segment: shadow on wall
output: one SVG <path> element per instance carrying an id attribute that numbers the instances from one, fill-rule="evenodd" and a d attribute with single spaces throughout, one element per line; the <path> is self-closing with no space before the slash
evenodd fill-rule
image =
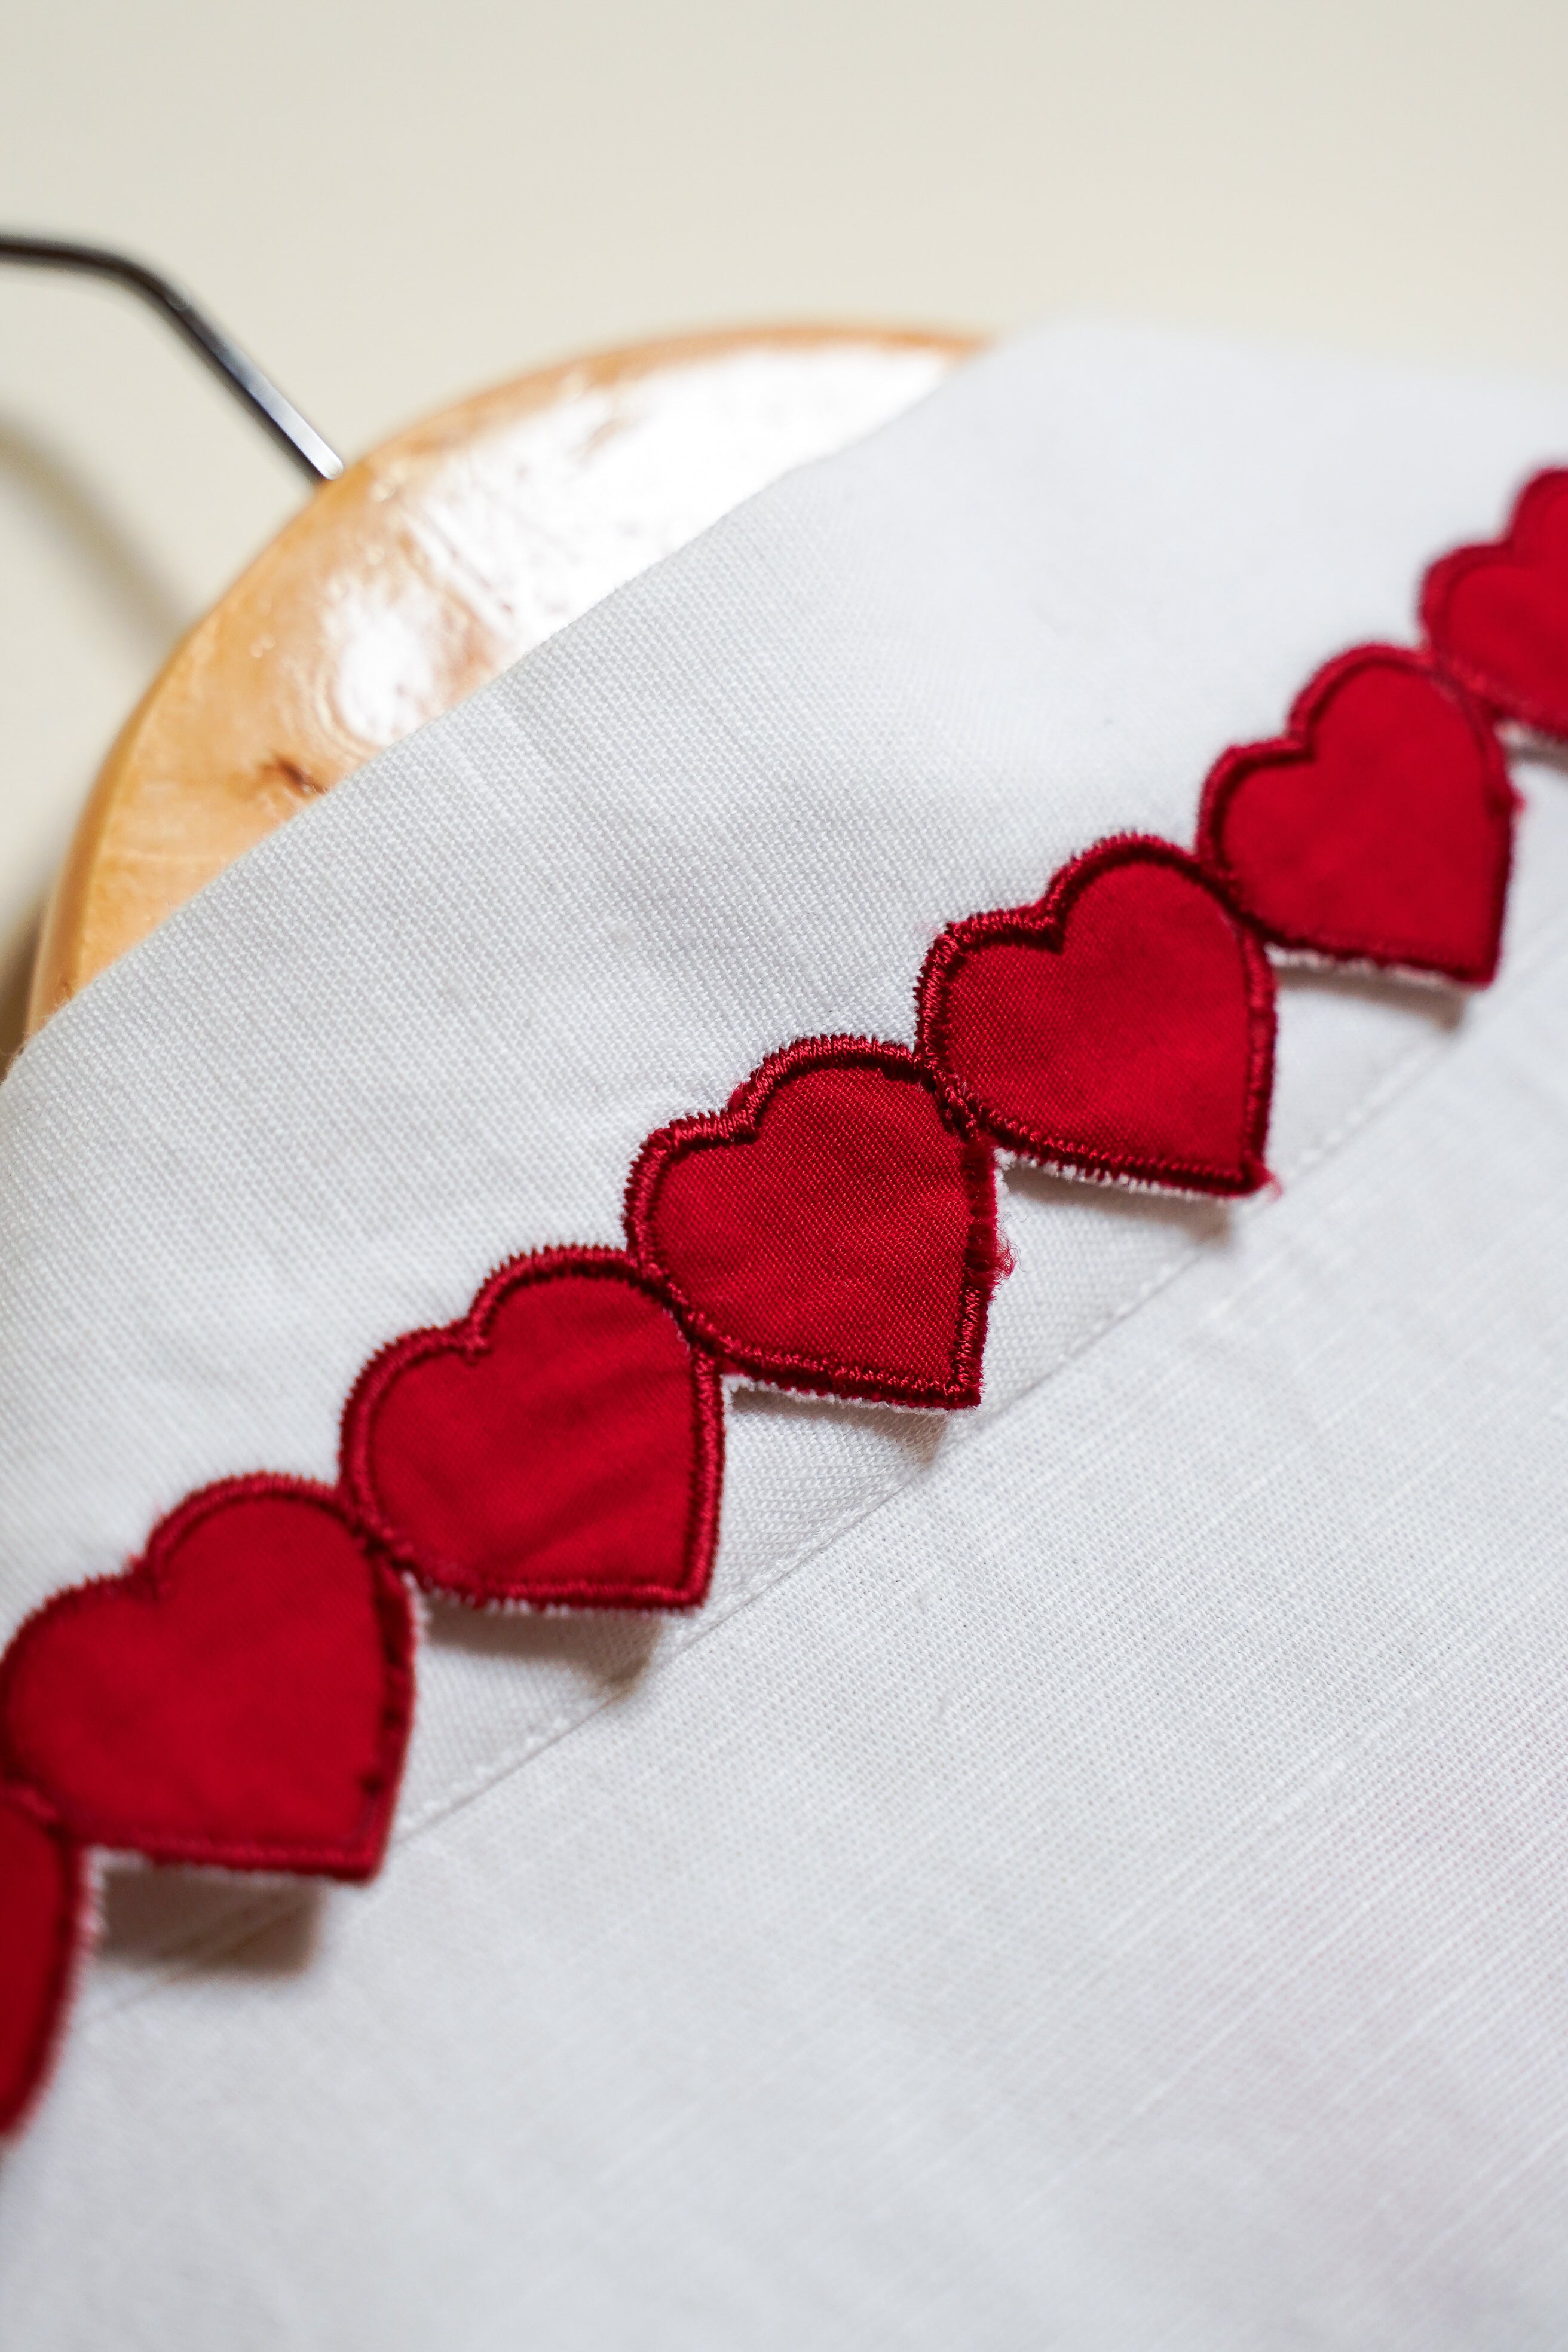
<path id="1" fill-rule="evenodd" d="M 134 650 L 153 666 L 160 665 L 192 619 L 177 595 L 107 505 L 94 484 L 68 457 L 15 420 L 0 415 L 0 473 L 11 496 L 46 530 L 92 588 L 96 602 Z"/>
<path id="2" fill-rule="evenodd" d="M 5 1074 L 23 1043 L 33 964 L 43 918 L 44 902 L 41 898 L 27 909 L 21 920 L 0 943 L 0 1077 Z"/>
<path id="3" fill-rule="evenodd" d="M 106 626 L 121 640 L 132 668 L 153 677 L 191 620 L 180 599 L 89 478 L 68 457 L 13 418 L 0 417 L 0 496 L 58 552 Z M 43 913 L 43 896 L 0 929 L 0 1074 L 8 1066 L 23 1039 L 31 967 Z M 90 774 L 79 778 L 79 792 L 85 793 Z M 109 748 L 108 733 L 93 761 Z M 0 744 L 4 740 L 4 713 L 0 711 Z"/>

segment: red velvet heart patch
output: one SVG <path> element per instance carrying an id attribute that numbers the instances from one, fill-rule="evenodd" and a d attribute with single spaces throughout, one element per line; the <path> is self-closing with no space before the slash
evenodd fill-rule
<path id="1" fill-rule="evenodd" d="M 1437 677 L 1422 656 L 1395 648 L 1366 646 L 1342 656 L 1316 674 L 1293 706 L 1287 736 L 1225 752 L 1205 785 L 1198 829 L 1199 855 L 1267 939 L 1289 950 L 1485 986 L 1495 976 L 1507 894 L 1515 803 L 1500 747 L 1482 712 L 1463 692 Z"/>
<path id="2" fill-rule="evenodd" d="M 992 1154 L 958 1113 L 944 1111 L 933 1077 L 906 1049 L 860 1039 L 820 1036 L 797 1042 L 769 1059 L 739 1088 L 723 1113 L 680 1120 L 645 1142 L 627 1183 L 626 1224 L 635 1255 L 665 1286 L 691 1333 L 729 1366 L 785 1387 L 949 1410 L 977 1403 L 988 1300 L 997 1267 Z"/>
<path id="3" fill-rule="evenodd" d="M 83 1908 L 79 1853 L 63 1834 L 42 1820 L 12 1792 L 0 1791 L 0 2132 L 10 2130 L 23 2117 L 47 2070 L 67 1996 Z"/>
<path id="4" fill-rule="evenodd" d="M 334 1492 L 289 1480 L 249 1477 L 198 1492 L 156 1528 L 141 1561 L 123 1576 L 82 1584 L 56 1596 L 20 1628 L 0 1669 L 0 1749 L 6 1776 L 37 1789 L 78 1842 L 171 1861 L 363 1878 L 377 1867 L 389 1825 L 413 1705 L 411 1606 L 399 1580 L 372 1557 Z"/>
<path id="5" fill-rule="evenodd" d="M 1426 575 L 1420 602 L 1423 626 L 1439 668 L 1495 710 L 1553 737 L 1568 738 L 1568 469 L 1539 473 L 1523 489 L 1502 540 L 1462 548 L 1436 562 Z"/>
<path id="6" fill-rule="evenodd" d="M 503 1265 L 458 1323 L 399 1338 L 365 1369 L 344 1411 L 343 1474 L 363 1520 L 426 1586 L 472 1603 L 642 1609 L 692 1608 L 706 1595 L 717 1536 L 722 1469 L 722 1391 L 716 1368 L 695 1351 L 654 1287 L 621 1252 L 580 1247 L 542 1253 Z"/>
<path id="7" fill-rule="evenodd" d="M 1247 1193 L 1268 1179 L 1262 1156 L 1271 1091 L 1275 1019 L 1272 975 L 1262 950 L 1197 863 L 1169 843 L 1126 835 L 1100 845 L 1062 869 L 1035 905 L 972 917 L 949 928 L 931 950 L 917 991 L 921 1049 L 985 1131 L 1023 1157 L 1068 1171 L 1220 1194 Z"/>

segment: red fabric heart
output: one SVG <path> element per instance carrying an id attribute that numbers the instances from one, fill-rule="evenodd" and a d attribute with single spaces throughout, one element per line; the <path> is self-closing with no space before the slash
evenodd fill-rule
<path id="1" fill-rule="evenodd" d="M 1461 690 L 1436 676 L 1422 656 L 1401 649 L 1373 646 L 1355 649 L 1325 666 L 1297 698 L 1286 737 L 1226 751 L 1205 782 L 1199 817 L 1199 854 L 1265 937 L 1287 949 L 1485 986 L 1495 976 L 1506 902 L 1515 803 L 1500 746 L 1483 713 Z"/>
<path id="2" fill-rule="evenodd" d="M 957 1408 L 977 1403 L 988 1298 L 997 1268 L 992 1154 L 958 1113 L 944 1113 L 932 1076 L 904 1048 L 860 1039 L 820 1036 L 797 1042 L 764 1062 L 737 1091 L 723 1113 L 680 1120 L 648 1138 L 630 1174 L 626 1221 L 635 1255 L 664 1283 L 690 1331 L 730 1366 L 785 1387 L 909 1404 Z"/>
<path id="3" fill-rule="evenodd" d="M 23 2116 L 46 2074 L 68 1992 L 83 1907 L 79 1852 L 62 1833 L 38 1817 L 16 1792 L 0 1791 L 0 2132 L 10 2130 Z"/>
<path id="4" fill-rule="evenodd" d="M 1269 1108 L 1275 1024 L 1273 979 L 1263 951 L 1195 861 L 1170 843 L 1125 835 L 1099 845 L 1058 873 L 1043 898 L 1027 907 L 978 915 L 948 928 L 930 951 L 917 991 L 921 1049 L 988 1134 L 1024 1157 L 1069 1171 L 1223 1194 L 1247 1193 L 1268 1179 L 1262 1155 Z"/>
<path id="5" fill-rule="evenodd" d="M 1426 575 L 1421 598 L 1422 625 L 1438 667 L 1495 710 L 1554 737 L 1568 737 L 1568 470 L 1554 469 L 1537 474 L 1521 493 L 1502 540 L 1461 548 L 1435 563 Z"/>
<path id="6" fill-rule="evenodd" d="M 395 1795 L 413 1701 L 411 1605 L 399 1580 L 372 1558 L 334 1492 L 299 1482 L 262 1477 L 228 1481 L 194 1495 L 155 1528 L 142 1559 L 123 1576 L 85 1583 L 56 1596 L 20 1628 L 0 1668 L 0 1743 L 6 1776 L 37 1789 L 79 1843 L 138 1853 L 158 1860 L 365 1878 L 380 1861 Z"/>
<path id="7" fill-rule="evenodd" d="M 709 1588 L 722 1474 L 722 1391 L 715 1367 L 693 1349 L 654 1287 L 621 1252 L 577 1247 L 513 1260 L 490 1278 L 461 1321 L 399 1338 L 365 1369 L 344 1411 L 343 1474 L 363 1519 L 426 1586 L 470 1602 L 658 1610 L 696 1606 Z"/>

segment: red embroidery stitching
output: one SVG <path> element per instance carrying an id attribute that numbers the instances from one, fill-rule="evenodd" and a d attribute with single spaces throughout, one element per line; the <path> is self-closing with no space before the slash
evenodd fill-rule
<path id="1" fill-rule="evenodd" d="M 0 1790 L 0 2134 L 13 2129 L 23 2118 L 45 2080 L 56 2049 L 83 1931 L 86 1906 L 80 1852 L 56 1824 L 42 1818 L 26 1792 Z"/>
<path id="2" fill-rule="evenodd" d="M 462 1319 L 396 1339 L 366 1367 L 344 1408 L 342 1472 L 363 1523 L 428 1588 L 475 1604 L 644 1610 L 693 1608 L 706 1596 L 717 1538 L 723 1456 L 723 1392 L 716 1367 L 692 1349 L 658 1287 L 620 1251 L 565 1247 L 512 1260 L 489 1279 Z"/>
<path id="3" fill-rule="evenodd" d="M 389 1826 L 413 1706 L 413 1614 L 403 1584 L 372 1555 L 335 1491 L 261 1475 L 218 1484 L 193 1495 L 154 1529 L 142 1558 L 121 1576 L 86 1582 L 55 1596 L 20 1627 L 0 1664 L 0 1751 L 6 1778 L 37 1789 L 69 1834 L 83 1844 L 140 1853 L 154 1860 L 366 1878 L 377 1868 Z"/>
<path id="4" fill-rule="evenodd" d="M 1284 737 L 1226 751 L 1205 783 L 1198 826 L 1199 853 L 1266 938 L 1285 950 L 1481 986 L 1495 977 L 1507 895 L 1515 803 L 1500 747 L 1481 710 L 1416 653 L 1381 645 L 1358 647 L 1324 666 L 1297 698 Z"/>
<path id="5" fill-rule="evenodd" d="M 679 1120 L 647 1138 L 627 1180 L 626 1225 L 635 1256 L 660 1280 L 692 1336 L 730 1366 L 777 1385 L 854 1398 L 953 1409 L 976 1404 L 989 1295 L 997 1273 L 994 1170 L 991 1152 L 959 1110 L 946 1105 L 931 1073 L 903 1047 L 857 1038 L 815 1036 L 772 1055 L 736 1090 L 724 1112 Z"/>
<path id="6" fill-rule="evenodd" d="M 921 1051 L 985 1132 L 1024 1157 L 1070 1174 L 1220 1194 L 1249 1193 L 1268 1179 L 1262 1156 L 1272 1083 L 1275 1022 L 1273 978 L 1265 955 L 1211 877 L 1186 853 L 1159 839 L 1126 835 L 1101 843 L 1061 869 L 1037 902 L 975 916 L 949 927 L 931 947 L 916 990 Z"/>
<path id="7" fill-rule="evenodd" d="M 128 1571 L 60 1592 L 23 1624 L 0 1662 L 0 1884 L 11 1937 L 0 1951 L 0 2129 L 15 2121 L 40 2081 L 84 1929 L 80 1845 L 128 1848 L 153 1859 L 364 1878 L 383 1854 L 413 1709 L 413 1613 L 388 1551 L 432 1587 L 482 1604 L 690 1607 L 706 1592 L 718 1525 L 723 1434 L 720 1364 L 792 1388 L 949 1409 L 973 1405 L 998 1253 L 991 1136 L 1068 1172 L 1234 1192 L 1261 1182 L 1274 1045 L 1272 978 L 1251 927 L 1284 949 L 1485 982 L 1496 970 L 1516 804 L 1498 743 L 1465 691 L 1542 730 L 1568 736 L 1568 470 L 1530 483 L 1501 541 L 1459 551 L 1427 573 L 1421 610 L 1435 656 L 1367 646 L 1329 663 L 1298 697 L 1285 737 L 1226 751 L 1204 786 L 1197 863 L 1171 844 L 1123 835 L 1071 862 L 1035 905 L 969 917 L 935 942 L 916 992 L 922 1052 L 847 1036 L 802 1039 L 761 1065 L 720 1113 L 676 1121 L 647 1139 L 628 1177 L 625 1220 L 633 1252 L 550 1250 L 501 1266 L 458 1323 L 395 1339 L 363 1372 L 343 1411 L 344 1493 L 262 1475 L 195 1493 L 160 1525 Z M 510 1452 L 514 1422 L 544 1433 L 531 1454 Z"/>
<path id="8" fill-rule="evenodd" d="M 1501 540 L 1463 547 L 1435 562 L 1425 576 L 1420 601 L 1420 619 L 1435 659 L 1445 674 L 1478 696 L 1489 708 L 1552 737 L 1568 737 L 1568 468 L 1541 471 L 1523 488 Z"/>

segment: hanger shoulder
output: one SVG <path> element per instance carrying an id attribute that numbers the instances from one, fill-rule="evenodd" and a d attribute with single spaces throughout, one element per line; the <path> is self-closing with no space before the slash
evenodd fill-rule
<path id="1" fill-rule="evenodd" d="M 674 338 L 572 361 L 473 397 L 401 433 L 323 487 L 177 647 L 112 745 L 85 808 L 50 902 L 34 970 L 28 1031 L 249 846 L 378 752 L 452 706 L 621 583 L 793 466 L 847 442 L 910 404 L 976 345 L 964 335 L 856 327 L 795 327 Z"/>

